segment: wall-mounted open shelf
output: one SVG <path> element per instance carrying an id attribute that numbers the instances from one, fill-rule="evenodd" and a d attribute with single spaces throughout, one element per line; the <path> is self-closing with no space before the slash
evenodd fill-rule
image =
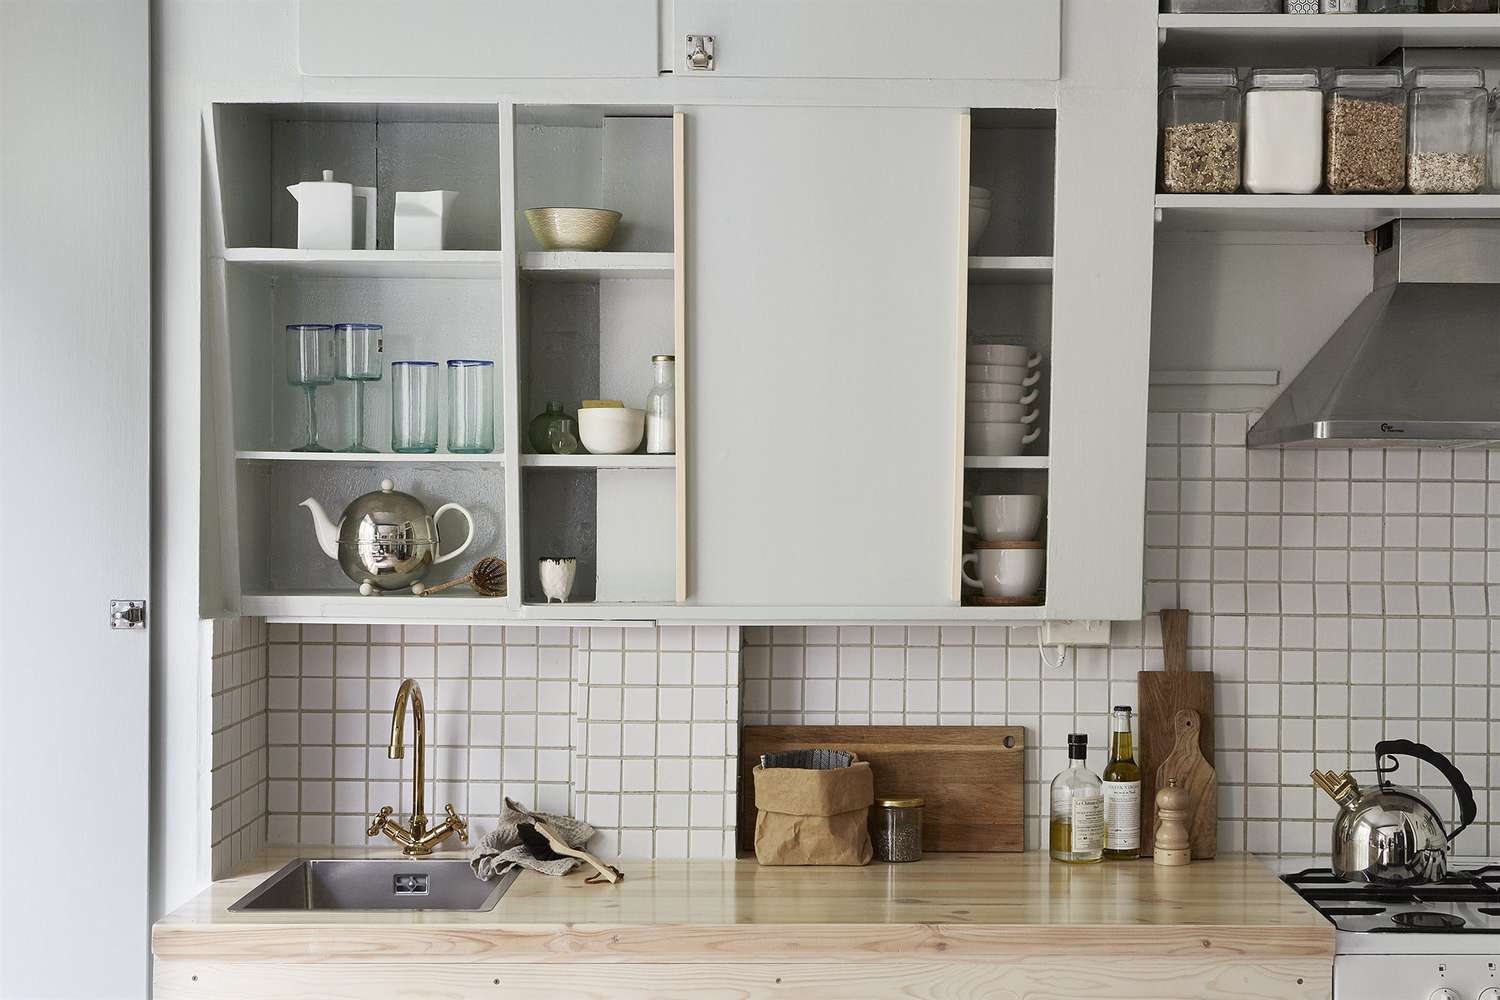
<path id="1" fill-rule="evenodd" d="M 970 256 L 968 265 L 970 284 L 1043 284 L 1051 282 L 1053 273 L 1053 258 L 1049 256 Z"/>
<path id="2" fill-rule="evenodd" d="M 655 455 L 649 454 L 627 455 L 593 455 L 585 454 L 563 455 L 546 455 L 528 454 L 521 457 L 522 468 L 563 469 L 645 469 L 651 470 L 674 469 L 677 463 L 675 455 Z"/>
<path id="3" fill-rule="evenodd" d="M 1159 225 L 1164 229 L 1194 231 L 1278 231 L 1359 232 L 1371 230 L 1397 219 L 1500 218 L 1500 195 L 1488 194 L 1464 195 L 1276 195 L 1226 194 L 1222 195 L 1158 194 L 1156 198 Z"/>
<path id="4" fill-rule="evenodd" d="M 604 278 L 648 278 L 671 280 L 675 273 L 673 255 L 669 252 L 609 251 L 593 252 L 571 251 L 530 251 L 522 256 L 522 277 L 529 281 L 597 281 Z"/>
<path id="5" fill-rule="evenodd" d="M 1500 14 L 1361 14 L 1332 16 L 1224 14 L 1163 14 L 1158 18 L 1163 65 L 1355 65 L 1373 63 L 1400 47 L 1492 47 L 1500 44 Z"/>
<path id="6" fill-rule="evenodd" d="M 472 465 L 504 465 L 506 459 L 502 453 L 478 454 L 461 454 L 442 452 L 425 454 L 397 453 L 361 453 L 331 452 L 317 453 L 267 450 L 244 450 L 235 452 L 236 460 L 250 462 L 279 462 L 372 465 L 426 465 L 437 466 L 457 464 Z"/>
<path id="7" fill-rule="evenodd" d="M 498 250 L 359 250 L 337 251 L 258 248 L 226 248 L 223 258 L 226 262 L 245 269 L 285 277 L 413 278 L 484 279 L 498 281 L 506 264 L 506 253 Z"/>
<path id="8" fill-rule="evenodd" d="M 1049 465 L 1049 457 L 1042 455 L 991 457 L 983 456 L 967 456 L 964 460 L 964 468 L 971 470 L 1046 470 Z"/>

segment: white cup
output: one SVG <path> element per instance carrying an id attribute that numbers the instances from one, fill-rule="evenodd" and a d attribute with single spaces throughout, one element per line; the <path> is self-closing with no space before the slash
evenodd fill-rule
<path id="1" fill-rule="evenodd" d="M 987 548 L 967 553 L 963 556 L 961 573 L 965 583 L 980 589 L 985 597 L 998 597 L 1019 599 L 1032 597 L 1038 592 L 1042 579 L 1045 561 L 1045 550 L 1039 547 L 1031 548 Z M 971 576 L 969 570 L 971 566 L 975 567 L 979 578 Z"/>
<path id="2" fill-rule="evenodd" d="M 1018 494 L 1014 495 L 977 495 L 970 501 L 965 501 L 964 507 L 972 512 L 975 525 L 964 523 L 963 530 L 987 542 L 1010 541 L 1029 541 L 1035 539 L 1041 522 L 1043 504 L 1041 495 Z"/>
<path id="3" fill-rule="evenodd" d="M 1028 424 L 1023 422 L 968 422 L 965 426 L 965 453 L 971 456 L 1002 457 L 1019 455 L 1026 445 L 1036 441 L 1041 432 L 1039 427 L 1028 428 Z"/>
<path id="4" fill-rule="evenodd" d="M 1026 388 L 1018 384 L 970 382 L 966 384 L 966 398 L 970 403 L 981 402 L 1032 404 L 1039 396 L 1039 388 Z"/>
<path id="5" fill-rule="evenodd" d="M 570 596 L 577 569 L 577 559 L 573 557 L 546 557 L 538 559 L 538 570 L 540 581 L 547 603 L 555 601 L 566 603 Z"/>
<path id="6" fill-rule="evenodd" d="M 1040 364 L 1041 357 L 1039 353 L 1031 353 L 1027 347 L 1019 345 L 999 344 L 968 345 L 966 353 L 967 365 L 989 365 L 1016 366 L 1034 368 Z"/>
<path id="7" fill-rule="evenodd" d="M 966 382 L 971 383 L 999 383 L 1029 387 L 1037 383 L 1041 376 L 1040 371 L 1022 366 L 1011 365 L 967 364 L 966 369 Z"/>
<path id="8" fill-rule="evenodd" d="M 973 423 L 1014 422 L 1026 424 L 1035 423 L 1040 412 L 1034 409 L 1029 410 L 1024 403 L 999 403 L 977 402 L 971 400 L 966 405 L 966 421 Z"/>

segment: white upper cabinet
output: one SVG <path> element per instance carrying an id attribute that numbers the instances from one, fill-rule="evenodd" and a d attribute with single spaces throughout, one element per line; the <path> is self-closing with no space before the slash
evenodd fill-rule
<path id="1" fill-rule="evenodd" d="M 940 606 L 951 603 L 956 351 L 960 116 L 946 110 L 734 108 L 695 108 L 687 118 L 687 337 L 692 347 L 688 407 L 692 455 L 689 477 L 689 600 L 699 604 L 863 606 Z"/>
<path id="2" fill-rule="evenodd" d="M 673 0 L 670 63 L 675 73 L 689 77 L 1056 80 L 1060 73 L 1060 0 L 736 0 Z M 688 66 L 686 35 L 714 35 L 714 68 L 709 72 Z"/>
<path id="3" fill-rule="evenodd" d="M 656 77 L 658 70 L 657 1 L 649 0 L 461 0 L 300 0 L 298 6 L 299 64 L 304 75 L 344 77 L 595 78 Z"/>

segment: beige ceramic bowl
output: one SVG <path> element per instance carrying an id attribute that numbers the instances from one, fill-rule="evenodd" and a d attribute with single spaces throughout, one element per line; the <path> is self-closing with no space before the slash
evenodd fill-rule
<path id="1" fill-rule="evenodd" d="M 541 246 L 547 250 L 600 251 L 609 245 L 621 216 L 619 212 L 604 209 L 569 207 L 528 208 L 525 214 L 530 229 Z"/>
<path id="2" fill-rule="evenodd" d="M 639 446 L 643 437 L 645 413 L 644 409 L 625 407 L 592 407 L 578 410 L 579 439 L 589 452 L 596 455 L 617 455 L 633 453 Z"/>

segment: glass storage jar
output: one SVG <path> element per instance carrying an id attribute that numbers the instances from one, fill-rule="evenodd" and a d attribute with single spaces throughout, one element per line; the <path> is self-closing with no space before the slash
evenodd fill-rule
<path id="1" fill-rule="evenodd" d="M 1492 193 L 1500 192 L 1500 88 L 1490 96 L 1487 133 L 1489 189 Z"/>
<path id="2" fill-rule="evenodd" d="M 887 862 L 908 862 L 922 860 L 922 821 L 924 801 L 920 798 L 876 798 L 870 813 L 871 837 L 875 860 Z"/>
<path id="3" fill-rule="evenodd" d="M 1244 100 L 1243 186 L 1247 192 L 1304 194 L 1316 192 L 1322 184 L 1323 164 L 1323 96 L 1317 69 L 1254 69 L 1251 74 Z"/>
<path id="4" fill-rule="evenodd" d="M 1392 66 L 1338 69 L 1334 72 L 1326 104 L 1326 183 L 1331 193 L 1399 193 L 1406 185 L 1407 108 L 1401 68 Z"/>
<path id="5" fill-rule="evenodd" d="M 1162 190 L 1172 193 L 1234 193 L 1240 185 L 1241 93 L 1236 69 L 1230 68 L 1177 68 L 1168 71 L 1160 102 L 1162 141 Z"/>
<path id="6" fill-rule="evenodd" d="M 1164 7 L 1166 12 L 1173 13 L 1241 13 L 1264 14 L 1282 12 L 1282 0 L 1166 0 Z"/>
<path id="7" fill-rule="evenodd" d="M 646 449 L 648 454 L 671 454 L 675 452 L 675 357 L 670 355 L 654 355 L 652 361 L 654 386 L 648 393 L 646 404 Z"/>
<path id="8" fill-rule="evenodd" d="M 1410 99 L 1408 181 L 1410 190 L 1417 194 L 1465 194 L 1479 192 L 1486 182 L 1486 158 L 1488 94 L 1484 87 L 1483 71 L 1476 68 L 1423 68 L 1415 71 Z"/>
<path id="9" fill-rule="evenodd" d="M 1360 13 L 1384 14 L 1423 13 L 1423 0 L 1360 0 Z"/>
<path id="10" fill-rule="evenodd" d="M 1427 0 L 1427 10 L 1431 13 L 1488 13 L 1495 12 L 1496 8 L 1495 0 Z"/>

